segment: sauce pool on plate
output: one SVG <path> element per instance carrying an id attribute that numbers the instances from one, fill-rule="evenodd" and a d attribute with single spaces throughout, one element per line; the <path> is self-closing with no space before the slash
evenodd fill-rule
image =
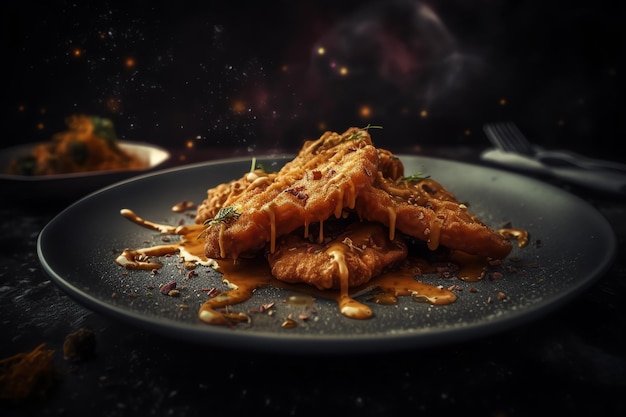
<path id="1" fill-rule="evenodd" d="M 294 291 L 303 296 L 290 297 L 287 301 L 293 303 L 305 302 L 310 303 L 318 297 L 335 301 L 342 315 L 352 319 L 362 320 L 372 318 L 375 314 L 369 305 L 356 299 L 361 294 L 372 293 L 367 300 L 378 305 L 396 305 L 399 297 L 407 296 L 418 302 L 424 302 L 434 305 L 446 305 L 455 302 L 458 296 L 451 289 L 421 282 L 416 278 L 421 274 L 441 273 L 442 269 L 420 257 L 411 257 L 410 262 L 384 272 L 358 287 L 335 290 L 320 290 L 311 285 L 286 283 L 273 277 L 267 261 L 262 257 L 251 259 L 241 258 L 235 261 L 228 259 L 208 259 L 204 253 L 204 242 L 200 237 L 204 229 L 203 224 L 191 224 L 175 226 L 160 224 L 144 219 L 131 210 L 125 208 L 120 211 L 121 215 L 137 225 L 156 231 L 164 235 L 179 235 L 181 240 L 139 249 L 125 249 L 114 261 L 128 270 L 156 270 L 163 266 L 156 258 L 176 254 L 184 261 L 215 269 L 222 274 L 222 280 L 228 284 L 230 290 L 209 295 L 209 299 L 202 304 L 198 312 L 198 318 L 203 322 L 214 325 L 232 325 L 238 322 L 247 322 L 251 320 L 246 313 L 234 312 L 230 307 L 252 298 L 256 289 L 269 286 Z M 453 273 L 461 280 L 470 282 L 482 280 L 490 265 L 489 260 L 457 251 L 450 251 L 449 262 L 457 268 Z M 520 229 L 500 229 L 504 237 L 518 240 L 519 247 L 528 242 L 528 234 Z M 172 207 L 172 211 L 180 213 L 195 207 L 191 202 L 182 202 Z M 282 325 L 286 328 L 294 326 L 295 321 L 288 319 Z"/>

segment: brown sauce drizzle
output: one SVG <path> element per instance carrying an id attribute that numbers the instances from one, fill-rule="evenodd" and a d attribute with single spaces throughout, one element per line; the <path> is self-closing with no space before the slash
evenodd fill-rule
<path id="1" fill-rule="evenodd" d="M 399 296 L 410 296 L 413 300 L 438 305 L 446 305 L 454 302 L 457 297 L 451 290 L 439 286 L 423 283 L 416 279 L 415 268 L 404 267 L 385 272 L 359 287 L 348 288 L 347 269 L 341 275 L 342 287 L 338 290 L 320 290 L 311 285 L 286 283 L 273 277 L 267 261 L 263 258 L 248 259 L 240 258 L 235 261 L 227 259 L 209 260 L 204 254 L 204 241 L 200 237 L 205 226 L 198 224 L 175 226 L 164 225 L 145 220 L 129 209 L 121 209 L 120 214 L 134 223 L 162 234 L 181 235 L 180 241 L 138 249 L 125 249 L 114 261 L 128 270 L 151 270 L 161 268 L 162 264 L 152 258 L 176 254 L 185 262 L 195 262 L 202 265 L 212 267 L 223 274 L 222 279 L 231 288 L 206 301 L 200 308 L 198 314 L 199 319 L 205 323 L 217 325 L 228 325 L 251 320 L 247 314 L 229 311 L 228 307 L 244 302 L 252 297 L 256 289 L 268 286 L 294 291 L 313 297 L 329 299 L 337 302 L 340 312 L 347 317 L 361 320 L 371 318 L 374 314 L 371 307 L 354 299 L 359 295 L 372 292 L 370 300 L 377 304 L 386 305 L 397 304 Z M 464 281 L 478 281 L 483 278 L 488 267 L 488 260 L 457 251 L 451 251 L 449 260 L 460 266 L 455 276 Z M 500 229 L 504 237 L 517 239 L 520 245 L 528 240 L 528 234 L 520 229 Z M 420 273 L 437 273 L 437 268 L 424 260 L 418 259 Z M 334 261 L 341 265 L 341 249 L 331 247 L 328 251 Z M 433 238 L 438 235 L 438 227 L 434 226 Z"/>
<path id="2" fill-rule="evenodd" d="M 501 235 L 507 239 L 512 240 L 517 240 L 518 246 L 521 248 L 527 246 L 529 242 L 529 233 L 525 230 L 517 228 L 502 228 L 497 230 Z"/>

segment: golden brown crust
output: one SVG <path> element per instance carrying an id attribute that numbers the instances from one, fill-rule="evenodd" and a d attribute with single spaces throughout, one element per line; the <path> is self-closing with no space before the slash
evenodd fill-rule
<path id="1" fill-rule="evenodd" d="M 403 239 L 399 237 L 389 241 L 387 229 L 380 224 L 356 221 L 350 224 L 343 233 L 321 244 L 304 238 L 300 234 L 292 233 L 281 238 L 274 253 L 268 253 L 267 257 L 274 277 L 284 282 L 310 284 L 321 290 L 333 288 L 335 289 L 353 287 L 365 284 L 395 262 L 402 260 L 407 256 L 408 249 Z"/>
<path id="2" fill-rule="evenodd" d="M 276 238 L 303 226 L 307 228 L 311 223 L 322 222 L 332 216 L 340 217 L 345 209 L 354 209 L 357 195 L 365 188 L 370 187 L 378 167 L 378 155 L 367 131 L 352 127 L 342 134 L 327 132 L 316 141 L 307 141 L 297 156 L 282 168 L 265 188 L 251 193 L 242 193 L 224 203 L 235 208 L 238 215 L 236 220 L 210 222 L 205 232 L 205 254 L 211 258 L 235 258 L 250 251 L 257 251 L 267 243 L 274 244 Z"/>
<path id="3" fill-rule="evenodd" d="M 440 184 L 428 178 L 417 182 L 401 180 L 393 181 L 384 178 L 379 174 L 374 186 L 362 191 L 357 202 L 357 212 L 362 219 L 379 222 L 390 228 L 392 236 L 395 230 L 427 242 L 430 249 L 436 249 L 439 245 L 473 254 L 501 260 L 508 255 L 512 249 L 512 243 L 470 213 L 465 205 L 457 202 L 455 197 Z"/>
<path id="4" fill-rule="evenodd" d="M 221 208 L 231 206 L 240 196 L 244 192 L 250 195 L 254 193 L 259 193 L 265 190 L 273 181 L 276 173 L 265 173 L 260 169 L 257 169 L 245 174 L 240 178 L 226 183 L 220 184 L 214 188 L 208 189 L 207 196 L 199 206 L 196 214 L 195 221 L 198 225 L 215 217 Z"/>
<path id="5" fill-rule="evenodd" d="M 382 148 L 378 148 L 379 163 L 378 170 L 383 177 L 392 179 L 393 180 L 398 180 L 404 177 L 404 167 L 402 163 L 399 158 L 390 151 Z"/>
<path id="6" fill-rule="evenodd" d="M 406 245 L 403 240 L 406 235 L 425 241 L 431 250 L 443 247 L 489 258 L 502 259 L 510 253 L 512 246 L 509 241 L 469 212 L 467 207 L 439 183 L 429 178 L 404 178 L 404 165 L 391 151 L 374 147 L 367 129 L 350 128 L 342 134 L 327 132 L 317 140 L 305 142 L 298 155 L 278 172 L 270 174 L 254 171 L 237 180 L 210 189 L 197 214 L 196 223 L 206 223 L 204 251 L 208 258 L 236 258 L 265 249 L 274 276 L 282 281 L 307 283 L 321 289 L 358 286 L 367 282 L 390 264 L 406 257 Z M 356 214 L 362 223 L 357 222 L 337 241 L 331 228 L 340 223 L 334 220 Z M 348 249 L 342 239 L 353 240 L 358 234 L 364 243 Z M 220 209 L 229 208 L 228 216 L 220 216 Z"/>

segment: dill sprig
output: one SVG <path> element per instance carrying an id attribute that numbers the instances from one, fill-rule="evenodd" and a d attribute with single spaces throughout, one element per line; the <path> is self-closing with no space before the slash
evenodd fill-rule
<path id="1" fill-rule="evenodd" d="M 214 218 L 205 220 L 203 225 L 209 225 L 219 223 L 225 223 L 231 220 L 236 220 L 239 218 L 240 214 L 234 206 L 229 206 L 225 207 L 222 207 L 218 212 Z"/>
<path id="2" fill-rule="evenodd" d="M 418 172 L 406 177 L 403 177 L 403 181 L 412 182 L 418 182 L 431 177 L 429 176 L 431 175 L 426 175 L 422 172 Z"/>
<path id="3" fill-rule="evenodd" d="M 345 141 L 356 140 L 362 137 L 363 135 L 363 131 L 367 131 L 371 129 L 383 129 L 383 126 L 374 125 L 368 124 L 368 125 L 353 133 L 346 138 Z"/>

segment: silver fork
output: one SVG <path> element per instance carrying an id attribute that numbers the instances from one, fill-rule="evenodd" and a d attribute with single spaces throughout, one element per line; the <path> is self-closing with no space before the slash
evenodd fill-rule
<path id="1" fill-rule="evenodd" d="M 586 187 L 590 189 L 618 194 L 622 196 L 626 196 L 626 164 L 590 158 L 567 151 L 552 151 L 544 150 L 530 143 L 513 123 L 493 123 L 484 126 L 484 131 L 495 149 L 488 149 L 480 155 L 483 160 L 511 168 L 543 175 L 547 175 L 571 183 Z"/>
<path id="2" fill-rule="evenodd" d="M 596 170 L 610 170 L 626 172 L 626 164 L 610 161 L 591 158 L 569 151 L 563 150 L 546 150 L 532 144 L 528 140 L 515 123 L 509 122 L 502 122 L 500 123 L 493 123 L 484 125 L 483 129 L 487 137 L 494 146 L 504 152 L 521 154 L 534 159 L 548 166 L 555 167 L 567 167 Z"/>

